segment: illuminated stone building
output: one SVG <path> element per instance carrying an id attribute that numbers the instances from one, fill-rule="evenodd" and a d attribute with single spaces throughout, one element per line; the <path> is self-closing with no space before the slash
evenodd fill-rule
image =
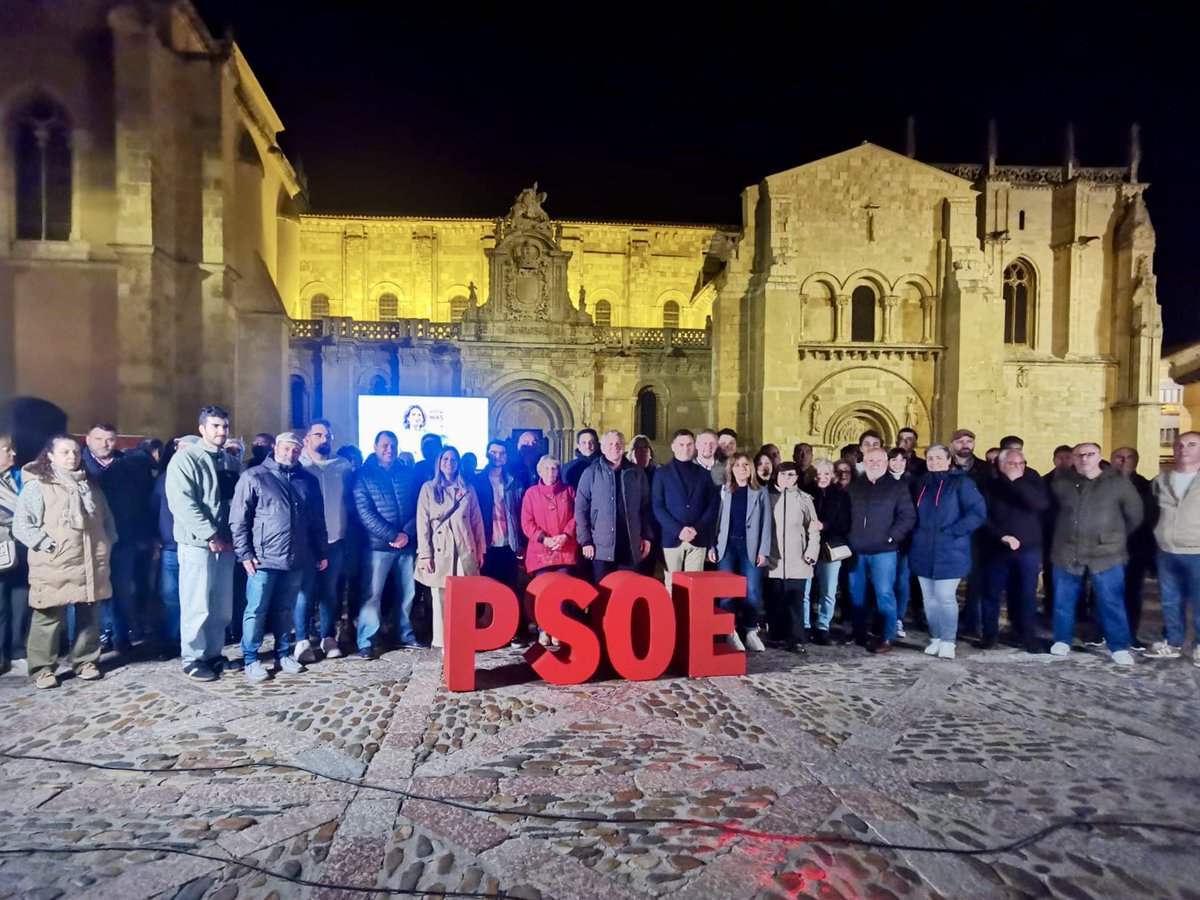
<path id="1" fill-rule="evenodd" d="M 536 428 L 563 454 L 583 425 L 651 434 L 662 453 L 674 427 L 734 426 L 747 446 L 805 440 L 829 451 L 874 426 L 890 444 L 904 424 L 917 428 L 924 444 L 964 425 L 977 431 L 980 452 L 1009 431 L 1025 436 L 1032 463 L 1044 468 L 1054 444 L 1088 439 L 1137 446 L 1147 460 L 1159 450 L 1160 325 L 1153 273 L 1154 238 L 1133 153 L 1128 168 L 1081 168 L 1070 153 L 1061 166 L 965 165 L 929 165 L 869 143 L 765 178 L 743 192 L 742 222 L 730 227 L 661 224 L 613 223 L 550 220 L 537 186 L 522 191 L 498 220 L 308 215 L 302 185 L 276 144 L 281 125 L 236 45 L 213 40 L 186 1 L 0 4 L 0 396 L 37 395 L 61 406 L 74 428 L 113 418 L 124 432 L 163 434 L 185 429 L 201 401 L 229 405 L 238 432 L 276 429 L 324 414 L 344 441 L 356 433 L 356 396 L 365 393 L 448 393 L 490 397 L 493 434 Z"/>
<path id="2" fill-rule="evenodd" d="M 196 410 L 205 402 L 223 402 L 234 412 L 235 427 L 272 429 L 287 416 L 288 319 L 276 287 L 279 255 L 292 259 L 298 250 L 300 183 L 275 141 L 283 127 L 237 46 L 213 40 L 188 2 L 0 2 L 0 316 L 0 401 L 27 395 L 51 401 L 65 412 L 71 428 L 81 431 L 97 420 L 113 421 L 125 433 L 162 435 L 194 430 Z"/>

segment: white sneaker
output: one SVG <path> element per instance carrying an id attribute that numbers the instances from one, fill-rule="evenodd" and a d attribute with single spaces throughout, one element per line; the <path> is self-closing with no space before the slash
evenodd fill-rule
<path id="1" fill-rule="evenodd" d="M 1153 643 L 1148 649 L 1144 651 L 1143 655 L 1149 658 L 1162 659 L 1178 659 L 1182 654 L 1182 648 L 1177 646 L 1171 645 L 1166 641 L 1162 640 Z"/>
<path id="2" fill-rule="evenodd" d="M 946 641 L 941 641 L 936 655 L 944 659 L 955 659 L 956 647 L 954 642 Z"/>
<path id="3" fill-rule="evenodd" d="M 310 664 L 316 661 L 316 657 L 309 640 L 305 639 L 296 642 L 291 655 L 293 659 L 302 664 Z"/>
<path id="4" fill-rule="evenodd" d="M 321 645 L 321 650 L 325 658 L 330 659 L 340 658 L 343 654 L 335 637 L 327 637 L 322 640 Z"/>
<path id="5" fill-rule="evenodd" d="M 941 643 L 941 639 L 933 638 L 923 652 L 928 655 L 935 656 L 938 654 Z"/>
<path id="6" fill-rule="evenodd" d="M 1133 657 L 1129 650 L 1114 651 L 1111 655 L 1112 660 L 1116 665 L 1123 666 L 1133 666 L 1135 662 Z"/>
<path id="7" fill-rule="evenodd" d="M 10 661 L 10 673 L 14 675 L 24 676 L 28 676 L 28 661 L 26 657 L 19 659 L 14 659 Z"/>
<path id="8" fill-rule="evenodd" d="M 896 638 L 905 638 L 907 637 L 903 621 L 898 620 L 896 624 Z"/>
<path id="9" fill-rule="evenodd" d="M 752 629 L 747 632 L 744 644 L 747 650 L 754 652 L 763 652 L 765 647 L 758 635 L 757 629 Z"/>
<path id="10" fill-rule="evenodd" d="M 1069 644 L 1062 642 L 1055 642 L 1051 647 L 1049 653 L 1054 656 L 1065 656 L 1069 655 L 1071 649 Z"/>
<path id="11" fill-rule="evenodd" d="M 726 637 L 726 643 L 735 650 L 741 652 L 745 652 L 746 649 L 736 631 Z"/>

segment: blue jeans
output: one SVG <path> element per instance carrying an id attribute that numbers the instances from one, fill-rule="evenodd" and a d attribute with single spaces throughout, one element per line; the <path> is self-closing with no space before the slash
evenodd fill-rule
<path id="1" fill-rule="evenodd" d="M 951 644 L 956 641 L 959 612 L 957 597 L 959 578 L 935 579 L 918 576 L 919 583 L 925 608 L 925 613 L 931 637 Z"/>
<path id="2" fill-rule="evenodd" d="M 415 594 L 415 553 L 390 550 L 368 550 L 366 557 L 366 585 L 357 623 L 357 645 L 360 650 L 371 648 L 372 637 L 379 631 L 381 600 L 388 576 L 395 571 L 399 596 L 396 613 L 398 637 L 401 643 L 414 643 L 416 639 L 412 628 L 410 616 Z"/>
<path id="3" fill-rule="evenodd" d="M 1110 652 L 1129 650 L 1131 640 L 1124 600 L 1124 564 L 1118 564 L 1098 573 L 1088 569 L 1094 594 L 1101 629 Z M 1052 568 L 1055 594 L 1053 620 L 1054 641 L 1068 644 L 1072 642 L 1076 619 L 1076 606 L 1082 587 L 1084 576 L 1068 573 L 1056 565 Z"/>
<path id="4" fill-rule="evenodd" d="M 1038 576 L 1042 561 L 1042 549 L 1037 547 L 1012 551 L 1005 547 L 996 549 L 989 554 L 986 576 L 986 590 L 983 606 L 983 639 L 990 640 L 998 637 L 1001 596 L 1007 589 L 1009 597 L 1008 605 L 1011 623 L 1025 649 L 1036 650 L 1037 630 L 1036 590 Z"/>
<path id="5" fill-rule="evenodd" d="M 275 638 L 275 658 L 281 658 L 289 654 L 294 643 L 293 627 L 294 607 L 304 575 L 303 570 L 279 570 L 258 568 L 254 575 L 248 577 L 241 643 L 244 665 L 257 661 L 268 621 Z"/>
<path id="6" fill-rule="evenodd" d="M 128 645 L 130 641 L 130 630 L 134 616 L 136 546 L 132 541 L 119 541 L 112 547 L 110 559 L 112 594 L 111 599 L 100 601 L 101 634 L 109 637 L 114 645 Z"/>
<path id="7" fill-rule="evenodd" d="M 725 555 L 718 561 L 718 570 L 742 575 L 746 578 L 747 586 L 744 601 L 734 598 L 723 599 L 718 603 L 723 610 L 736 612 L 737 627 L 744 629 L 757 629 L 761 610 L 761 588 L 762 570 L 755 566 L 744 547 L 731 546 L 727 547 Z"/>
<path id="8" fill-rule="evenodd" d="M 313 636 L 311 623 L 314 604 L 317 610 L 318 622 L 317 639 L 336 637 L 336 627 L 339 616 L 338 582 L 342 571 L 345 554 L 345 539 L 327 544 L 326 557 L 328 564 L 325 570 L 318 572 L 313 564 L 305 570 L 301 589 L 295 605 L 295 632 L 297 641 L 309 639 Z"/>
<path id="9" fill-rule="evenodd" d="M 883 638 L 888 641 L 895 640 L 897 624 L 895 586 L 898 553 L 895 550 L 872 554 L 859 554 L 852 558 L 848 581 L 854 616 L 854 631 L 856 638 L 866 638 L 867 626 L 865 604 L 867 582 L 869 577 L 875 591 L 878 613 L 883 619 Z"/>
<path id="10" fill-rule="evenodd" d="M 162 607 L 159 637 L 165 646 L 179 646 L 180 624 L 179 563 L 177 550 L 164 548 L 161 552 L 160 567 L 160 591 Z"/>
<path id="11" fill-rule="evenodd" d="M 1182 645 L 1186 637 L 1186 607 L 1191 601 L 1193 622 L 1198 644 L 1200 644 L 1200 555 L 1171 553 L 1160 550 L 1157 557 L 1158 577 L 1164 622 L 1164 635 L 1168 644 L 1177 647 Z"/>
<path id="12" fill-rule="evenodd" d="M 817 596 L 817 629 L 826 631 L 830 628 L 835 609 L 839 573 L 843 560 L 834 561 L 817 561 L 814 577 L 810 582 L 815 581 Z"/>
<path id="13" fill-rule="evenodd" d="M 905 552 L 897 552 L 897 562 L 895 588 L 897 613 L 896 617 L 898 621 L 903 621 L 905 617 L 911 601 L 911 575 L 909 563 L 909 554 Z"/>

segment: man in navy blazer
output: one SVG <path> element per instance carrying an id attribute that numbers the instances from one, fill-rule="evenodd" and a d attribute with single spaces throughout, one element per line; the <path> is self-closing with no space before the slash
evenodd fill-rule
<path id="1" fill-rule="evenodd" d="M 671 590 L 671 573 L 681 571 L 703 571 L 706 549 L 714 543 L 713 533 L 720 507 L 720 495 L 708 471 L 695 463 L 695 436 L 689 429 L 680 429 L 675 432 L 671 445 L 674 458 L 658 470 L 652 485 L 652 511 L 660 526 L 666 571 L 665 584 Z"/>

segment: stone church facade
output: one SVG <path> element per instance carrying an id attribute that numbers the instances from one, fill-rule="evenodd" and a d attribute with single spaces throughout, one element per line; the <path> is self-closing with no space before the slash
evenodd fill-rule
<path id="1" fill-rule="evenodd" d="M 891 443 L 902 425 L 915 427 L 925 443 L 964 425 L 977 431 L 980 451 L 1011 431 L 1025 436 L 1033 463 L 1044 466 L 1055 443 L 1085 440 L 1135 445 L 1148 460 L 1159 452 L 1161 328 L 1153 272 L 1154 239 L 1134 154 L 1127 168 L 1080 168 L 1070 154 L 1061 166 L 929 165 L 868 143 L 766 178 L 743 191 L 742 222 L 730 227 L 551 220 L 546 195 L 536 185 L 520 192 L 507 214 L 493 220 L 309 215 L 303 184 L 276 144 L 281 124 L 235 43 L 214 40 L 187 2 L 86 2 L 71 5 L 37 3 L 0 5 L 0 398 L 39 397 L 59 405 L 75 430 L 108 418 L 128 433 L 163 434 L 191 429 L 193 412 L 204 401 L 230 407 L 236 432 L 273 431 L 321 414 L 346 441 L 356 433 L 356 398 L 363 393 L 443 393 L 490 397 L 494 434 L 535 428 L 563 455 L 581 426 L 649 433 L 662 454 L 675 427 L 734 426 L 747 446 L 804 440 L 831 452 L 873 426 Z"/>

